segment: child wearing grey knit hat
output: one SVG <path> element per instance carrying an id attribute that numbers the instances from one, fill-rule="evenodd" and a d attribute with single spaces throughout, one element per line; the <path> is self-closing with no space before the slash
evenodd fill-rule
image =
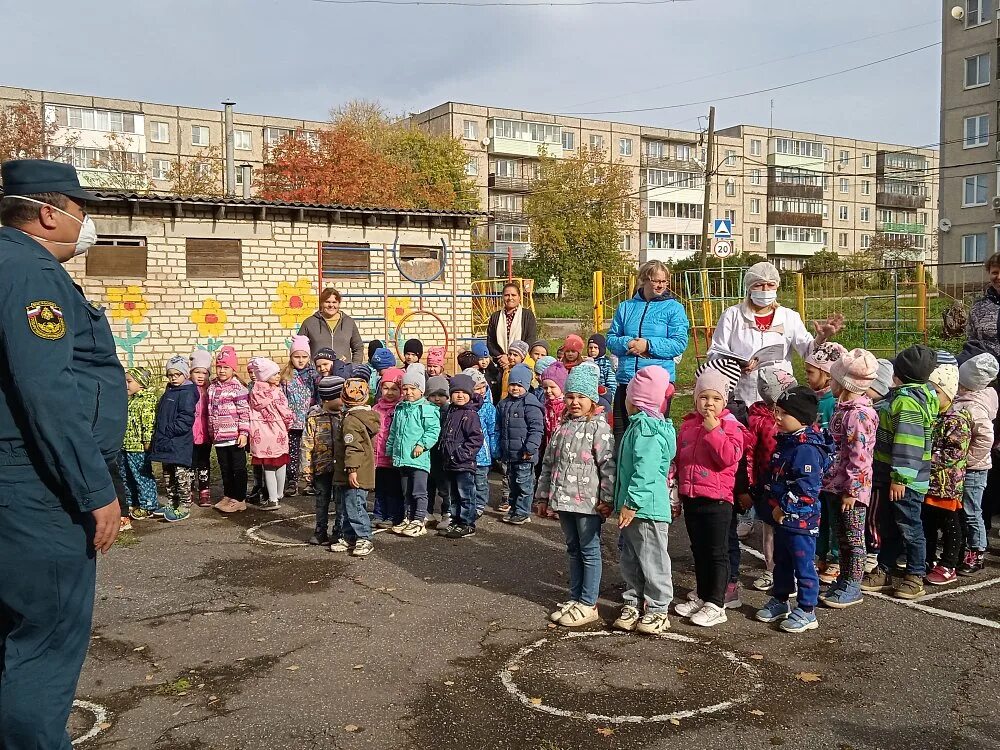
<path id="1" fill-rule="evenodd" d="M 881 358 L 877 360 L 878 364 L 877 376 L 865 393 L 872 399 L 873 403 L 883 400 L 887 397 L 892 386 L 894 372 L 893 363 L 889 360 Z"/>

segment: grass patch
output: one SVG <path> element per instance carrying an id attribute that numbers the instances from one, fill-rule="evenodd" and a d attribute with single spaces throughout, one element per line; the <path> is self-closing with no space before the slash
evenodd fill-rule
<path id="1" fill-rule="evenodd" d="M 593 314 L 592 302 L 588 299 L 575 300 L 545 299 L 535 298 L 535 318 L 581 318 L 592 322 Z"/>
<path id="2" fill-rule="evenodd" d="M 177 696 L 185 694 L 193 687 L 193 683 L 186 677 L 181 677 L 173 682 L 164 684 L 159 687 L 156 692 L 162 695 L 170 695 Z"/>
<path id="3" fill-rule="evenodd" d="M 139 545 L 141 541 L 134 531 L 124 531 L 119 534 L 115 542 L 115 546 L 126 548 L 130 548 Z"/>

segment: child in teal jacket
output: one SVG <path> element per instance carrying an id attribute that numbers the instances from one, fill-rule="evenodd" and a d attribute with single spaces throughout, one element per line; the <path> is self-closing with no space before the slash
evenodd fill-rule
<path id="1" fill-rule="evenodd" d="M 629 588 L 623 594 L 624 606 L 613 627 L 653 635 L 664 632 L 670 626 L 667 611 L 673 597 L 671 564 L 668 552 L 668 533 L 672 515 L 667 479 L 671 463 L 676 453 L 676 436 L 672 421 L 664 417 L 670 386 L 669 375 L 664 368 L 654 366 L 640 369 L 627 386 L 626 403 L 629 419 L 621 444 L 615 490 L 616 511 L 619 515 L 621 573 Z"/>

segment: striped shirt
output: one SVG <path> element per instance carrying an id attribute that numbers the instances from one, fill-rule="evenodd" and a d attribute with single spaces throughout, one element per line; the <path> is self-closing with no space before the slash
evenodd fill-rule
<path id="1" fill-rule="evenodd" d="M 891 390 L 886 400 L 878 405 L 879 423 L 876 433 L 874 456 L 874 476 L 877 485 L 900 484 L 921 495 L 925 495 L 929 488 L 934 426 L 938 413 L 939 405 L 936 393 L 926 384 L 906 384 Z"/>

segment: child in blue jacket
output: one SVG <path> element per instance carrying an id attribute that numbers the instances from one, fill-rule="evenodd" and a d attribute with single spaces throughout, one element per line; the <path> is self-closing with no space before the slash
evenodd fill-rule
<path id="1" fill-rule="evenodd" d="M 194 474 L 192 469 L 194 446 L 193 428 L 199 396 L 198 387 L 189 380 L 190 364 L 187 357 L 175 356 L 168 361 L 165 368 L 168 385 L 158 404 L 149 454 L 150 461 L 162 463 L 163 475 L 169 504 L 153 512 L 153 516 L 160 516 L 170 523 L 188 518 Z"/>
<path id="2" fill-rule="evenodd" d="M 589 337 L 587 345 L 587 352 L 601 372 L 599 383 L 604 389 L 608 402 L 613 402 L 617 386 L 615 366 L 607 355 L 607 348 L 606 337 L 598 332 Z"/>
<path id="3" fill-rule="evenodd" d="M 818 602 L 819 581 L 814 562 L 821 515 L 819 495 L 824 474 L 831 464 L 834 447 L 830 436 L 815 425 L 818 412 L 818 397 L 809 387 L 796 386 L 782 393 L 776 401 L 775 413 L 778 430 L 777 445 L 770 464 L 769 476 L 764 488 L 760 517 L 775 526 L 773 596 L 755 616 L 763 622 L 781 621 L 780 628 L 786 632 L 798 633 L 818 628 L 815 608 Z M 787 600 L 797 584 L 797 607 L 792 611 Z"/>
<path id="4" fill-rule="evenodd" d="M 441 433 L 440 442 L 444 468 L 450 484 L 452 525 L 446 529 L 439 529 L 438 534 L 454 540 L 476 535 L 476 489 L 475 485 L 476 457 L 483 444 L 484 437 L 478 415 L 472 404 L 475 393 L 475 386 L 471 377 L 460 374 L 453 377 L 450 383 L 450 404 Z"/>
<path id="5" fill-rule="evenodd" d="M 534 464 L 538 461 L 544 430 L 544 415 L 542 407 L 535 396 L 529 392 L 533 375 L 531 369 L 525 365 L 517 365 L 510 370 L 508 382 L 508 396 L 500 402 L 498 410 L 500 441 L 500 459 L 508 463 L 507 475 L 509 486 L 509 513 L 501 520 L 516 525 L 521 525 L 530 521 L 531 505 L 535 487 Z"/>
<path id="6" fill-rule="evenodd" d="M 463 374 L 469 375 L 475 383 L 475 393 L 472 400 L 473 406 L 478 412 L 484 437 L 484 444 L 477 454 L 476 485 L 477 503 L 476 501 L 477 518 L 482 516 L 490 501 L 490 490 L 488 480 L 489 471 L 498 448 L 499 436 L 497 424 L 497 410 L 493 403 L 488 382 L 484 374 L 477 368 L 468 368 Z"/>

